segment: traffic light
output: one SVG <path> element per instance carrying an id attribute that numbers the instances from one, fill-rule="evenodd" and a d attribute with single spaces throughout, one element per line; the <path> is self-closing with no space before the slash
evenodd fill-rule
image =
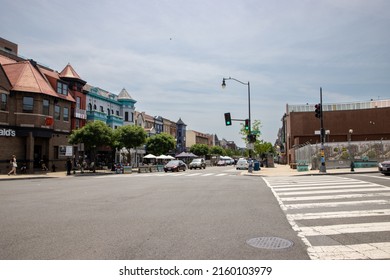
<path id="1" fill-rule="evenodd" d="M 245 130 L 249 130 L 249 119 L 245 119 Z"/>
<path id="2" fill-rule="evenodd" d="M 232 125 L 231 117 L 230 113 L 226 113 L 224 114 L 225 118 L 225 125 L 228 126 Z"/>
<path id="3" fill-rule="evenodd" d="M 321 104 L 316 104 L 315 107 L 315 117 L 317 118 L 321 118 L 321 112 L 322 114 L 321 109 Z"/>
<path id="4" fill-rule="evenodd" d="M 255 134 L 251 134 L 247 136 L 247 139 L 249 143 L 255 143 L 256 141 L 256 135 Z"/>

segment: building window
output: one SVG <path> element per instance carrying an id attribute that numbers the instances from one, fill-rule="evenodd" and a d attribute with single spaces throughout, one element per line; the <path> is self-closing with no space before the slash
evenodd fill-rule
<path id="1" fill-rule="evenodd" d="M 129 113 L 127 112 L 125 112 L 125 121 L 129 121 Z"/>
<path id="2" fill-rule="evenodd" d="M 23 97 L 23 112 L 26 113 L 32 113 L 33 111 L 34 104 L 34 100 L 33 97 Z"/>
<path id="3" fill-rule="evenodd" d="M 69 121 L 69 109 L 68 107 L 64 107 L 63 110 L 63 120 L 65 121 Z"/>
<path id="4" fill-rule="evenodd" d="M 119 116 L 119 111 L 116 111 L 116 115 Z"/>
<path id="5" fill-rule="evenodd" d="M 107 112 L 107 114 L 110 115 L 110 109 L 108 107 Z"/>
<path id="6" fill-rule="evenodd" d="M 42 114 L 45 115 L 49 115 L 49 100 L 45 99 L 44 98 L 43 103 Z"/>
<path id="7" fill-rule="evenodd" d="M 75 128 L 78 129 L 80 128 L 80 120 L 76 118 L 75 121 Z"/>
<path id="8" fill-rule="evenodd" d="M 104 113 L 104 109 L 103 106 L 100 106 L 100 112 Z"/>
<path id="9" fill-rule="evenodd" d="M 94 109 L 95 112 L 97 109 L 97 107 L 95 103 L 93 107 Z"/>
<path id="10" fill-rule="evenodd" d="M 56 105 L 55 104 L 55 108 L 54 119 L 56 120 L 60 120 L 60 110 L 61 112 L 60 106 Z"/>
<path id="11" fill-rule="evenodd" d="M 57 83 L 57 93 L 65 95 L 69 94 L 68 93 L 68 85 L 59 81 Z"/>
<path id="12" fill-rule="evenodd" d="M 2 95 L 1 93 L 1 99 L 0 110 L 6 111 L 7 109 L 7 95 L 3 93 Z"/>
<path id="13" fill-rule="evenodd" d="M 81 98 L 80 97 L 76 97 L 76 108 L 78 109 L 82 108 L 80 107 L 81 105 Z"/>

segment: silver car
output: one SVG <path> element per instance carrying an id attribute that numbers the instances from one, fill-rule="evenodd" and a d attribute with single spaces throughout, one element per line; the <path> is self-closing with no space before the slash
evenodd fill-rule
<path id="1" fill-rule="evenodd" d="M 206 168 L 206 164 L 204 159 L 200 158 L 195 158 L 197 159 L 193 159 L 192 161 L 189 165 L 189 169 L 198 169 L 196 168 L 203 169 L 201 168 L 205 169 Z"/>
<path id="2" fill-rule="evenodd" d="M 248 169 L 249 164 L 247 160 L 245 158 L 241 158 L 237 161 L 236 168 L 237 170 L 242 169 L 246 169 L 244 170 Z"/>

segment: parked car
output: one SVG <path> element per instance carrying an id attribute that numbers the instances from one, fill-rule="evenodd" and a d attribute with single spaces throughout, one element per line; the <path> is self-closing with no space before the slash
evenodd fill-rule
<path id="1" fill-rule="evenodd" d="M 217 162 L 217 166 L 226 166 L 227 164 L 225 160 L 220 160 Z"/>
<path id="2" fill-rule="evenodd" d="M 236 164 L 236 168 L 237 170 L 244 169 L 248 169 L 249 164 L 248 161 L 244 158 L 240 158 L 237 162 Z"/>
<path id="3" fill-rule="evenodd" d="M 164 170 L 165 172 L 170 171 L 174 172 L 175 171 L 177 172 L 181 170 L 185 171 L 187 169 L 187 165 L 181 160 L 171 160 L 171 161 L 167 163 L 164 167 Z"/>
<path id="4" fill-rule="evenodd" d="M 191 163 L 189 165 L 189 169 L 198 169 L 196 168 L 203 169 L 201 168 L 205 169 L 206 167 L 206 163 L 204 159 L 202 158 L 195 158 L 197 159 L 193 159 Z"/>
<path id="5" fill-rule="evenodd" d="M 378 168 L 381 173 L 385 175 L 390 175 L 390 160 L 386 161 L 385 161 L 378 164 Z"/>

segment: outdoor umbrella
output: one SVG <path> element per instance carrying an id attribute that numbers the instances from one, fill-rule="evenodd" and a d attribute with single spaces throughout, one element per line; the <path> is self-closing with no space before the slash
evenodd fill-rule
<path id="1" fill-rule="evenodd" d="M 146 159 L 154 159 L 157 157 L 152 154 L 149 154 L 143 157 Z"/>

